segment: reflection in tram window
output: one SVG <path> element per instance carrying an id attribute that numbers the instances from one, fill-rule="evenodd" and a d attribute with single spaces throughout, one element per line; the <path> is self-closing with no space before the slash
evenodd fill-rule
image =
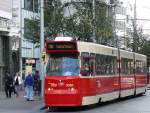
<path id="1" fill-rule="evenodd" d="M 79 75 L 79 69 L 80 71 L 79 66 L 79 61 L 78 57 L 67 57 L 61 56 L 63 57 L 51 57 L 48 63 L 47 68 L 47 74 L 50 76 L 75 76 Z"/>

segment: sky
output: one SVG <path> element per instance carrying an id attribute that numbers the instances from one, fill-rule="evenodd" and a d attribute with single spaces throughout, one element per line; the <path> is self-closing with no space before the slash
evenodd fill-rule
<path id="1" fill-rule="evenodd" d="M 12 0 L 0 0 L 0 17 L 11 19 L 12 18 L 11 9 L 12 11 L 11 6 L 12 4 Z"/>
<path id="2" fill-rule="evenodd" d="M 145 34 L 149 34 L 150 36 L 150 0 L 136 0 L 137 4 L 136 7 L 137 5 L 137 19 L 149 19 L 149 21 L 145 21 L 137 20 L 138 26 L 141 26 L 142 27 Z M 126 2 L 130 2 L 132 5 L 133 6 L 135 2 L 135 0 L 122 0 L 120 1 Z"/>

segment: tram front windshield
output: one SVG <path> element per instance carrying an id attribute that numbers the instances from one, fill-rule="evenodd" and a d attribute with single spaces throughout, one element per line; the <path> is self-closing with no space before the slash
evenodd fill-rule
<path id="1" fill-rule="evenodd" d="M 75 76 L 79 75 L 80 68 L 79 65 L 79 61 L 78 56 L 58 56 L 60 57 L 56 56 L 50 56 L 49 59 L 46 70 L 47 71 L 47 75 L 50 76 Z"/>

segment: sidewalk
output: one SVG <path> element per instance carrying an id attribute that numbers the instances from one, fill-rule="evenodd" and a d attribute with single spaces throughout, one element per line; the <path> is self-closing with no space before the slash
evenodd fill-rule
<path id="1" fill-rule="evenodd" d="M 43 107 L 43 102 L 38 98 L 40 97 L 34 97 L 34 101 L 26 101 L 26 98 L 24 98 L 24 93 L 22 92 L 21 91 L 19 97 L 17 97 L 14 95 L 12 95 L 12 98 L 6 98 L 5 93 L 3 92 L 1 93 L 0 94 L 0 113 L 35 113 L 41 110 L 39 109 Z"/>

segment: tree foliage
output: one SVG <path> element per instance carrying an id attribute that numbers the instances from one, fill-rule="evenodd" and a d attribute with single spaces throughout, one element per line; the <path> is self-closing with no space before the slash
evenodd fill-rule
<path id="1" fill-rule="evenodd" d="M 25 19 L 24 33 L 24 37 L 30 41 L 34 43 L 38 43 L 37 42 L 39 43 L 40 39 L 40 33 L 39 20 L 38 19 L 34 19 L 30 20 L 29 19 Z"/>
<path id="2" fill-rule="evenodd" d="M 94 21 L 93 18 L 93 12 L 92 1 L 88 1 L 88 0 L 86 2 L 74 3 L 70 4 L 73 5 L 76 10 L 76 13 L 74 13 L 75 18 L 73 19 L 78 20 L 78 24 L 74 25 L 78 31 L 75 32 L 80 39 L 86 41 L 91 41 L 91 37 L 93 36 L 93 26 L 95 26 L 96 30 L 96 41 L 97 43 L 106 44 L 112 37 L 112 33 L 111 18 L 107 16 L 106 11 L 107 13 L 107 5 L 103 3 L 98 3 L 100 2 L 96 0 L 96 8 L 95 13 L 96 17 Z"/>
<path id="3" fill-rule="evenodd" d="M 97 30 L 96 34 L 97 42 L 105 45 L 109 43 L 109 42 L 113 36 L 112 21 L 112 17 L 107 16 L 106 11 L 107 13 L 107 6 L 104 4 L 98 4 L 96 10 L 97 8 L 96 13 L 96 30 Z"/>
<path id="4" fill-rule="evenodd" d="M 94 20 L 93 15 L 93 10 L 92 1 L 90 0 L 81 1 L 79 0 L 76 2 L 73 1 L 64 3 L 63 4 L 61 0 L 45 0 L 44 11 L 44 25 L 45 29 L 44 33 L 46 38 L 50 38 L 52 39 L 56 37 L 61 35 L 65 36 L 69 36 L 77 38 L 83 41 L 92 41 L 93 33 L 93 28 L 95 28 L 96 33 L 96 42 L 99 43 L 104 44 L 108 44 L 110 39 L 113 37 L 112 24 L 111 23 L 112 18 L 107 15 L 108 10 L 108 6 L 104 3 L 102 3 L 98 0 L 96 0 L 95 13 L 96 16 Z M 37 40 L 39 36 L 39 23 L 36 22 L 38 21 L 29 21 L 25 24 L 28 29 L 24 36 L 28 39 L 32 40 L 37 42 Z"/>
<path id="5" fill-rule="evenodd" d="M 134 52 L 139 52 L 140 50 L 144 45 L 147 39 L 147 36 L 143 34 L 143 32 L 142 28 L 137 28 L 136 31 L 133 32 L 133 40 L 132 47 Z"/>
<path id="6" fill-rule="evenodd" d="M 133 21 L 131 26 L 133 30 L 131 30 L 131 37 L 126 37 L 126 39 L 127 47 L 132 49 L 133 52 L 135 52 L 139 53 L 141 49 L 142 49 L 148 38 L 148 36 L 143 33 L 143 29 L 142 28 L 137 26 L 137 24 Z"/>
<path id="7" fill-rule="evenodd" d="M 62 0 L 47 0 L 49 1 L 45 2 L 44 13 L 44 20 L 45 26 L 44 24 L 45 30 L 45 36 L 48 37 L 52 38 L 56 37 L 59 33 L 63 33 L 64 31 L 63 22 L 64 24 L 63 20 L 64 22 L 64 12 L 63 7 L 61 1 Z"/>
<path id="8" fill-rule="evenodd" d="M 140 51 L 140 53 L 146 55 L 147 57 L 147 63 L 149 67 L 150 65 L 150 40 L 148 41 L 146 41 Z"/>

